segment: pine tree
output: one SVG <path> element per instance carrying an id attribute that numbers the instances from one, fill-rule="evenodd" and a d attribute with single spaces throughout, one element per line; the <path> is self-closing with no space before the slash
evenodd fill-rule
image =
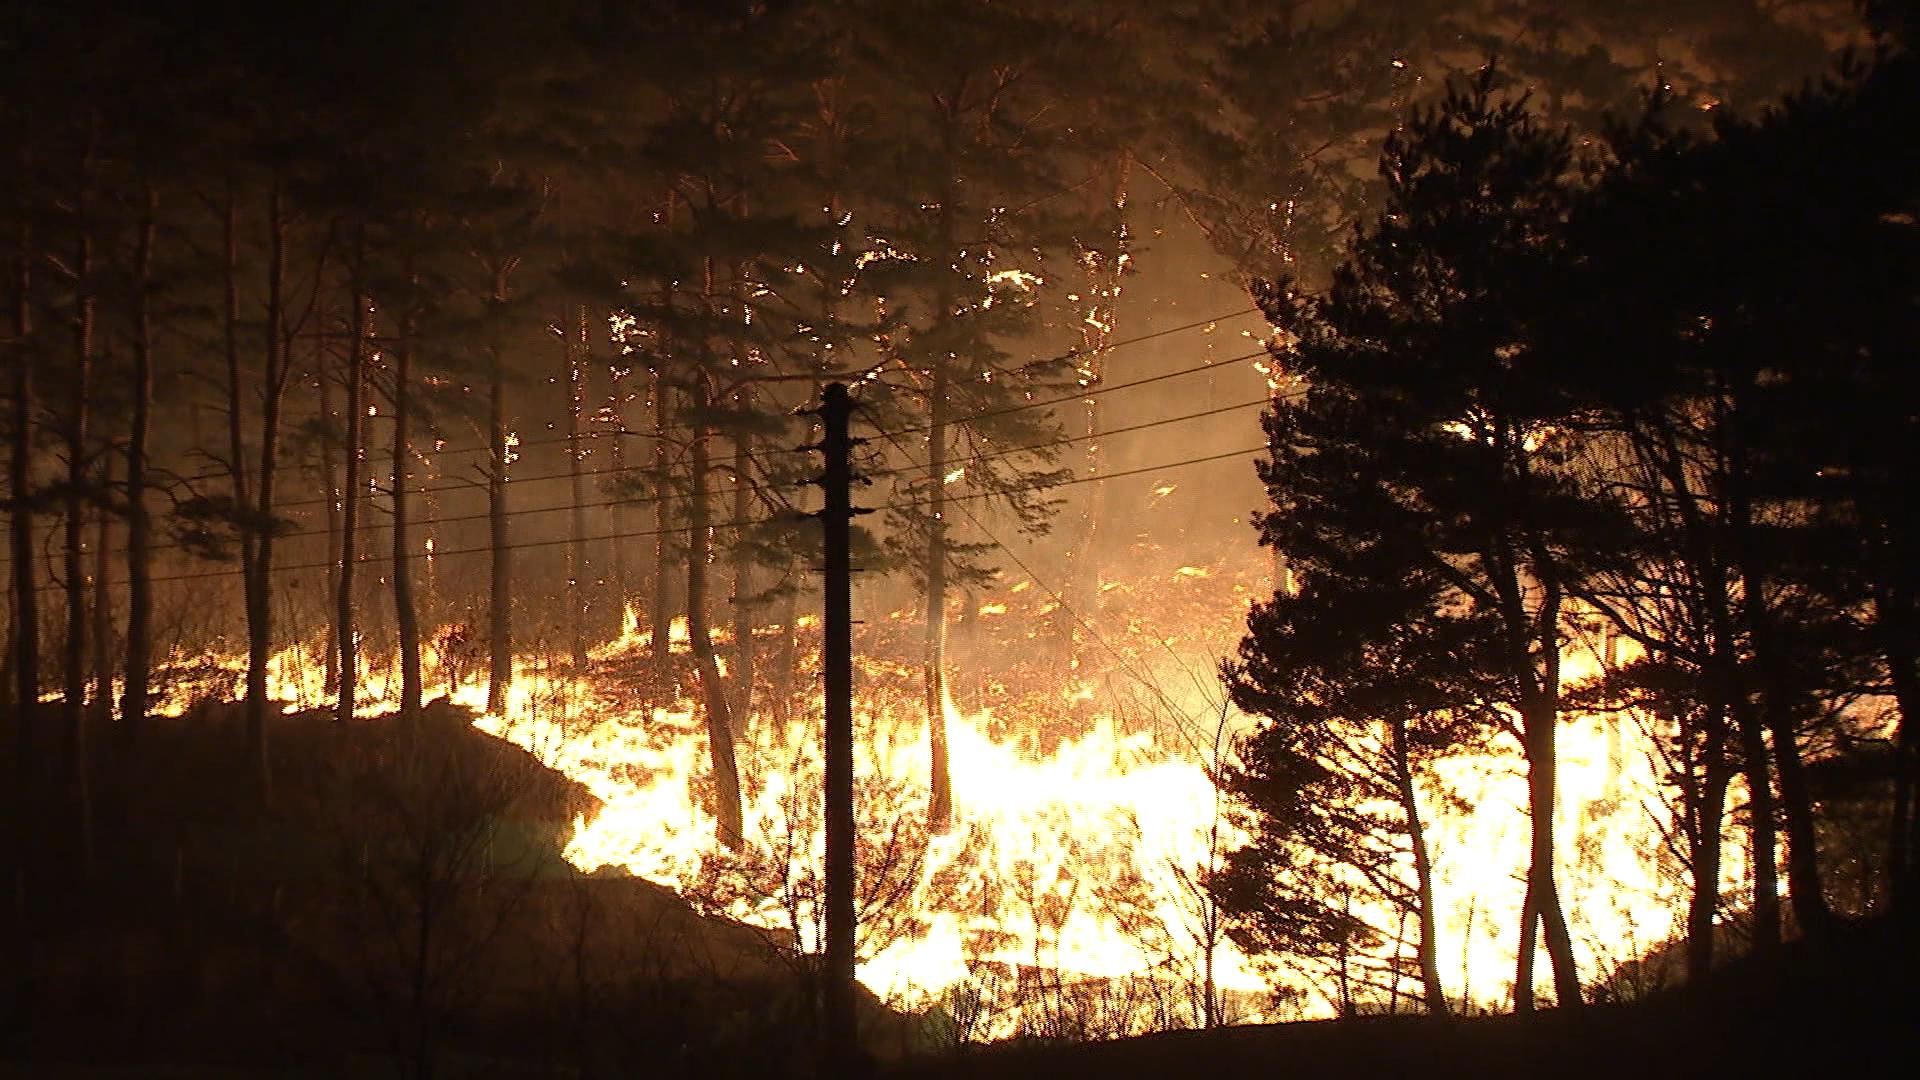
<path id="1" fill-rule="evenodd" d="M 657 467 L 643 478 L 652 499 L 674 496 L 685 526 L 687 622 L 709 739 L 720 840 L 734 848 L 743 842 L 741 781 L 734 745 L 752 701 L 752 532 L 741 516 L 773 511 L 781 504 L 767 497 L 783 478 L 769 473 L 755 446 L 786 436 L 796 399 L 781 399 L 773 388 L 807 379 L 795 372 L 798 326 L 788 292 L 800 283 L 802 266 L 821 241 L 823 230 L 804 224 L 767 194 L 789 181 L 788 155 L 768 152 L 792 133 L 792 106 L 773 91 L 786 79 L 806 77 L 802 26 L 770 11 L 722 15 L 681 13 L 657 25 L 649 77 L 662 105 L 642 140 L 642 153 L 670 196 L 657 224 L 628 234 L 622 275 L 629 283 L 623 311 L 634 327 L 622 345 L 655 376 Z M 736 653 L 730 677 L 724 676 L 713 635 L 716 606 L 710 568 L 717 538 L 729 539 L 733 550 Z M 717 483 L 734 491 L 730 513 L 716 514 Z M 653 619 L 656 649 L 665 644 L 664 623 L 657 611 Z"/>
<path id="2" fill-rule="evenodd" d="M 1048 201 L 1066 187 L 1049 158 L 1069 121 L 1037 106 L 1060 101 L 1052 61 L 1067 55 L 1068 25 L 1044 14 L 926 2 L 869 9 L 861 22 L 874 85 L 900 104 L 888 118 L 886 172 L 895 180 L 864 215 L 871 251 L 862 280 L 883 299 L 881 354 L 863 400 L 883 425 L 912 428 L 915 442 L 925 439 L 925 464 L 895 483 L 889 546 L 915 570 L 925 597 L 925 706 L 930 735 L 930 825 L 938 832 L 950 827 L 953 812 L 945 717 L 947 617 L 950 590 L 986 580 L 993 541 L 964 539 L 948 517 L 982 496 L 1010 515 L 1017 530 L 1044 533 L 1056 504 L 1038 490 L 1069 475 L 1052 467 L 1053 451 L 1013 452 L 1059 440 L 1061 427 L 1043 411 L 1016 408 L 1028 394 L 1072 386 L 1075 373 L 1065 363 L 1021 363 L 1008 347 L 1036 323 L 1036 292 L 1070 264 L 1071 236 Z"/>
<path id="3" fill-rule="evenodd" d="M 1538 291 L 1557 259 L 1555 231 L 1564 215 L 1572 160 L 1567 136 L 1543 129 L 1522 102 L 1498 100 L 1491 66 L 1388 139 L 1381 164 L 1389 195 L 1379 220 L 1358 232 L 1324 299 L 1301 296 L 1284 284 L 1265 296 L 1269 317 L 1290 336 L 1278 359 L 1308 387 L 1299 398 L 1277 401 L 1266 421 L 1273 459 L 1261 468 L 1277 507 L 1262 525 L 1264 538 L 1286 559 L 1312 558 L 1318 546 L 1390 543 L 1405 566 L 1387 579 L 1400 581 L 1416 570 L 1436 576 L 1446 589 L 1433 606 L 1443 617 L 1494 620 L 1498 647 L 1466 657 L 1500 685 L 1527 763 L 1532 843 L 1520 940 L 1516 1008 L 1531 1009 L 1536 926 L 1544 929 L 1560 1002 L 1578 1004 L 1581 991 L 1555 875 L 1556 734 L 1560 716 L 1564 604 L 1581 537 L 1582 509 L 1563 464 L 1568 448 L 1558 426 L 1579 407 L 1579 379 L 1534 346 L 1531 315 L 1547 303 Z"/>
<path id="4" fill-rule="evenodd" d="M 1605 311 L 1586 309 L 1569 323 L 1564 349 L 1579 356 L 1600 322 L 1632 328 L 1611 345 L 1632 362 L 1615 365 L 1615 425 L 1630 475 L 1649 477 L 1630 492 L 1650 556 L 1640 573 L 1619 573 L 1599 605 L 1658 659 L 1687 668 L 1696 701 L 1732 715 L 1751 802 L 1758 942 L 1771 944 L 1781 933 L 1774 873 L 1776 813 L 1787 834 L 1787 897 L 1802 932 L 1817 935 L 1829 921 L 1821 861 L 1820 772 L 1836 772 L 1833 746 L 1846 746 L 1845 702 L 1863 684 L 1884 681 L 1903 718 L 1890 743 L 1892 820 L 1911 815 L 1913 678 L 1913 522 L 1896 490 L 1912 472 L 1907 440 L 1887 436 L 1911 424 L 1912 381 L 1893 342 L 1910 333 L 1902 299 L 1913 242 L 1895 222 L 1913 200 L 1915 165 L 1891 133 L 1911 121 L 1911 61 L 1903 56 L 1842 74 L 1753 120 L 1725 118 L 1708 139 L 1644 128 L 1619 146 L 1620 165 L 1577 226 L 1586 276 L 1570 283 L 1572 293 L 1592 295 L 1592 281 L 1615 281 Z M 1909 865 L 1905 825 L 1895 825 L 1887 852 L 1896 880 Z M 1657 239 L 1667 254 L 1656 269 L 1644 266 L 1644 244 Z M 1750 225 L 1785 206 L 1801 208 L 1764 231 Z M 1665 584 L 1675 578 L 1694 584 L 1676 595 Z"/>
<path id="5" fill-rule="evenodd" d="M 1231 853 L 1214 889 L 1235 925 L 1234 936 L 1248 950 L 1332 967 L 1359 947 L 1377 948 L 1393 938 L 1391 928 L 1354 912 L 1355 895 L 1374 901 L 1359 908 L 1411 916 L 1418 928 L 1414 956 L 1427 1011 L 1444 1015 L 1451 1008 L 1439 974 L 1432 859 L 1425 833 L 1421 787 L 1433 759 L 1480 747 L 1505 725 L 1497 706 L 1501 693 L 1489 655 L 1500 644 L 1497 619 L 1444 611 L 1448 583 L 1415 552 L 1399 549 L 1391 536 L 1304 536 L 1278 532 L 1308 517 L 1304 507 L 1276 515 L 1268 541 L 1285 544 L 1305 587 L 1255 606 L 1238 660 L 1224 667 L 1234 703 L 1262 721 L 1244 743 L 1224 785 L 1258 822 L 1252 843 Z M 1350 506 L 1377 497 L 1356 478 L 1336 496 Z M 1400 966 L 1396 955 L 1379 991 L 1397 995 Z M 1320 488 L 1311 498 L 1336 497 Z"/>

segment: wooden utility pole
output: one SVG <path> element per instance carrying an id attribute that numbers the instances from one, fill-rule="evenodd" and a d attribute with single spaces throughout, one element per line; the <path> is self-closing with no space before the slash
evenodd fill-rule
<path id="1" fill-rule="evenodd" d="M 826 898 L 824 991 L 826 1076 L 852 1076 L 858 1071 L 859 1054 L 855 1008 L 855 884 L 853 774 L 850 523 L 856 511 L 851 507 L 851 451 L 856 442 L 848 434 L 853 405 L 845 384 L 836 382 L 824 387 L 820 412 L 824 430 L 824 508 L 817 514 L 823 523 L 825 564 L 823 669 L 824 681 L 824 800 Z"/>

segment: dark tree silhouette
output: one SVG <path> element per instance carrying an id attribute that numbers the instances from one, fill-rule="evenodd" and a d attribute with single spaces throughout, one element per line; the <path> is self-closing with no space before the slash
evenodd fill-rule
<path id="1" fill-rule="evenodd" d="M 1571 191 L 1570 139 L 1541 125 L 1522 100 L 1501 99 L 1491 65 L 1388 139 L 1381 163 L 1389 194 L 1379 220 L 1359 231 L 1325 298 L 1309 298 L 1283 283 L 1264 294 L 1269 316 L 1286 336 L 1277 358 L 1307 389 L 1277 402 L 1265 420 L 1273 456 L 1260 470 L 1276 503 L 1262 525 L 1263 540 L 1285 558 L 1312 560 L 1324 547 L 1374 547 L 1401 560 L 1384 581 L 1426 576 L 1444 590 L 1430 605 L 1442 618 L 1495 621 L 1498 647 L 1470 654 L 1518 720 L 1517 735 L 1527 762 L 1532 841 L 1515 1007 L 1531 1009 L 1535 930 L 1543 928 L 1561 1003 L 1578 1003 L 1581 990 L 1554 870 L 1556 733 L 1561 711 L 1562 614 L 1584 514 L 1564 464 L 1569 449 L 1559 427 L 1577 408 L 1578 374 L 1537 349 L 1526 313 L 1541 310 L 1539 291 L 1559 257 L 1559 229 Z"/>

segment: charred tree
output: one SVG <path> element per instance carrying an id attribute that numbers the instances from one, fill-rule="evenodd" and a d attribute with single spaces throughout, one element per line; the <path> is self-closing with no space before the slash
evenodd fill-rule
<path id="1" fill-rule="evenodd" d="M 96 303 L 93 258 L 93 225 L 88 208 L 92 147 L 81 167 L 79 204 L 76 213 L 76 243 L 71 270 L 74 297 L 71 395 L 64 433 L 67 467 L 63 496 L 66 625 L 64 633 L 63 766 L 84 818 L 86 709 L 89 620 L 89 569 L 86 564 L 86 526 L 97 492 L 93 476 L 90 440 Z"/>
<path id="2" fill-rule="evenodd" d="M 1131 161 L 1124 153 L 1115 155 L 1103 168 L 1112 178 L 1099 221 L 1106 235 L 1098 245 L 1083 245 L 1079 253 L 1084 273 L 1084 310 L 1079 310 L 1078 341 L 1074 348 L 1080 383 L 1089 388 L 1098 387 L 1106 377 L 1109 347 L 1118 325 L 1118 304 L 1132 261 L 1132 243 L 1127 221 L 1127 190 Z M 1111 511 L 1107 499 L 1107 483 L 1099 478 L 1105 473 L 1103 398 L 1085 397 L 1080 434 L 1085 441 L 1078 475 L 1092 480 L 1082 495 L 1080 530 L 1070 554 L 1072 569 L 1067 591 L 1075 606 L 1090 611 L 1100 594 L 1100 554 L 1106 517 Z M 1067 617 L 1065 635 L 1071 643 L 1079 633 L 1078 622 Z M 1076 651 L 1087 643 L 1071 644 Z"/>
<path id="3" fill-rule="evenodd" d="M 231 463 L 242 542 L 242 576 L 248 632 L 248 658 L 244 709 L 248 750 L 261 798 L 271 800 L 272 783 L 266 723 L 271 707 L 268 697 L 268 669 L 273 647 L 272 573 L 275 537 L 278 531 L 275 496 L 284 394 L 291 372 L 287 323 L 287 281 L 291 224 L 283 186 L 277 179 L 267 194 L 267 231 L 266 300 L 258 394 L 260 403 L 259 436 L 250 487 L 243 434 L 244 392 L 239 366 L 238 200 L 230 184 L 226 208 L 227 353 L 228 357 Z"/>
<path id="4" fill-rule="evenodd" d="M 488 644 L 489 666 L 488 713 L 505 717 L 513 679 L 512 576 L 507 490 L 509 466 L 512 460 L 507 402 L 507 370 L 503 344 L 496 338 L 487 348 L 488 368 L 488 430 L 489 460 L 487 478 L 490 578 Z M 510 301 L 508 278 L 513 265 L 509 262 L 495 267 L 490 303 L 491 313 L 496 319 L 503 317 Z"/>
<path id="5" fill-rule="evenodd" d="M 1537 611 L 1527 613 L 1518 576 L 1499 574 L 1495 583 L 1509 625 L 1540 626 L 1539 637 L 1514 642 L 1513 669 L 1522 673 L 1521 739 L 1527 766 L 1529 839 L 1529 859 L 1516 972 L 1515 1011 L 1524 1013 L 1533 1009 L 1536 929 L 1544 940 L 1562 1005 L 1579 1005 L 1582 996 L 1568 928 L 1555 874 L 1558 753 L 1557 738 L 1560 715 L 1561 593 L 1556 581 L 1541 582 L 1543 595 Z M 1552 560 L 1547 557 L 1534 565 L 1551 568 Z"/>
<path id="6" fill-rule="evenodd" d="M 1752 702 L 1744 699 L 1736 705 L 1735 715 L 1742 751 L 1742 766 L 1748 795 L 1749 851 L 1753 869 L 1753 934 L 1756 952 L 1771 952 L 1779 945 L 1782 935 L 1778 858 L 1778 813 L 1773 790 L 1773 771 L 1763 725 Z"/>
<path id="7" fill-rule="evenodd" d="M 356 624 L 355 584 L 359 549 L 359 516 L 361 500 L 365 408 L 363 402 L 366 379 L 370 299 L 359 275 L 364 273 L 364 245 L 356 251 L 349 318 L 349 339 L 344 377 L 345 405 L 343 444 L 343 476 L 333 631 L 337 654 L 335 665 L 337 683 L 335 721 L 342 725 L 353 722 L 359 687 L 358 630 Z"/>
<path id="8" fill-rule="evenodd" d="M 654 527 L 655 537 L 651 601 L 649 610 L 650 648 L 656 684 L 665 686 L 671 670 L 672 577 L 671 570 L 674 553 L 671 504 L 666 497 L 666 487 L 673 456 L 667 437 L 672 414 L 671 399 L 672 389 L 663 372 L 656 367 L 652 375 L 653 427 L 652 471 L 654 476 Z"/>
<path id="9" fill-rule="evenodd" d="M 736 734 L 744 735 L 751 720 L 756 672 L 754 636 L 754 608 L 757 602 L 753 590 L 753 554 L 745 540 L 752 511 L 751 465 L 753 441 L 749 434 L 736 434 L 732 439 L 733 446 L 731 511 L 734 524 L 734 540 L 731 552 L 732 590 L 730 601 L 733 642 L 733 661 L 732 680 L 736 688 L 733 705 L 733 721 Z M 744 411 L 751 391 L 742 390 L 738 404 Z"/>
<path id="10" fill-rule="evenodd" d="M 743 844 L 743 809 L 730 706 L 709 624 L 710 489 L 711 466 L 709 441 L 714 435 L 702 421 L 711 405 L 705 376 L 695 376 L 692 386 L 693 429 L 690 434 L 689 459 L 687 607 L 690 642 L 697 665 L 704 704 L 714 780 L 719 842 L 735 851 Z"/>
<path id="11" fill-rule="evenodd" d="M 31 227 L 23 221 L 18 230 L 18 249 L 15 253 L 11 390 L 12 425 L 9 467 L 9 506 L 13 612 L 11 665 L 14 683 L 17 790 L 24 792 L 29 788 L 39 751 L 40 643 L 37 566 L 33 435 L 36 423 L 35 362 L 30 343 L 33 331 L 32 306 L 32 269 L 35 257 Z"/>
<path id="12" fill-rule="evenodd" d="M 607 429 L 608 470 L 612 484 L 618 484 L 629 474 L 627 410 L 634 396 L 628 382 L 634 372 L 627 362 L 616 354 L 605 366 L 608 379 L 608 394 L 596 419 Z M 607 545 L 608 577 L 612 595 L 609 615 L 616 628 L 624 628 L 634 596 L 633 583 L 630 577 L 633 568 L 627 553 L 628 509 L 620 500 L 609 500 L 606 517 L 609 535 L 614 538 Z M 577 307 L 580 345 L 590 357 L 593 332 L 589 307 L 583 303 Z"/>
<path id="13" fill-rule="evenodd" d="M 574 326 L 584 327 L 584 314 L 576 321 L 571 310 L 556 324 L 562 343 L 562 375 L 567 391 L 566 449 L 570 500 L 565 591 L 566 625 L 574 667 L 583 668 L 588 662 L 587 621 L 592 570 L 587 549 L 585 463 L 586 453 L 584 421 L 589 357 L 584 335 L 576 336 Z"/>
<path id="14" fill-rule="evenodd" d="M 394 431 L 392 449 L 392 592 L 400 656 L 402 687 L 399 713 L 403 720 L 418 721 L 424 692 L 419 621 L 415 596 L 409 524 L 411 445 L 411 428 L 414 410 L 412 389 L 415 334 L 411 294 L 402 302 L 393 372 Z M 409 292 L 417 285 L 417 280 L 408 282 Z"/>
<path id="15" fill-rule="evenodd" d="M 131 413 L 125 458 L 126 486 L 128 601 L 124 678 L 120 706 L 122 729 L 127 742 L 137 741 L 147 716 L 153 656 L 152 524 L 147 498 L 154 381 L 152 279 L 158 199 L 155 190 L 149 185 L 143 193 L 134 269 Z"/>
<path id="16" fill-rule="evenodd" d="M 924 675 L 925 706 L 929 735 L 930 759 L 929 828 L 938 834 L 951 828 L 953 811 L 946 711 L 947 692 L 945 678 L 947 633 L 946 616 L 947 584 L 946 484 L 948 439 L 948 382 L 945 364 L 935 364 L 929 391 L 928 475 L 930 488 L 925 559 L 923 570 L 925 582 Z"/>
<path id="17" fill-rule="evenodd" d="M 1057 211 L 1071 187 L 1035 149 L 1072 138 L 1053 107 L 1072 93 L 1052 66 L 1064 27 L 1050 11 L 1005 8 L 967 13 L 918 8 L 912 20 L 876 19 L 848 32 L 871 37 L 877 78 L 901 101 L 896 122 L 914 133 L 912 148 L 879 149 L 898 179 L 872 193 L 868 232 L 886 241 L 862 272 L 863 285 L 884 300 L 879 330 L 889 362 L 911 378 L 905 387 L 863 390 L 862 404 L 927 438 L 925 473 L 915 468 L 890 519 L 896 525 L 888 543 L 898 558 L 917 569 L 924 595 L 924 705 L 929 732 L 930 825 L 937 833 L 952 826 L 953 803 L 945 712 L 948 695 L 946 610 L 949 592 L 982 584 L 991 576 L 993 542 L 956 537 L 947 516 L 962 500 L 986 500 L 1029 536 L 1047 531 L 1056 504 L 1038 492 L 1071 474 L 1052 467 L 1063 430 L 1049 414 L 1019 409 L 1021 400 L 1074 385 L 1072 366 L 1057 357 L 1021 362 L 1009 354 L 1006 343 L 1032 333 L 1046 276 L 1037 272 L 1047 258 L 1071 259 L 1070 226 Z M 1033 448 L 1029 453 L 987 455 L 977 452 L 986 445 Z"/>
<path id="18" fill-rule="evenodd" d="M 1741 568 L 1750 599 L 1745 606 L 1760 686 L 1758 706 L 1761 723 L 1767 731 L 1787 842 L 1786 866 L 1789 889 L 1788 901 L 1801 934 L 1821 940 L 1831 931 L 1832 915 L 1826 899 L 1819 859 L 1819 850 L 1813 802 L 1801 748 L 1800 719 L 1804 709 L 1791 674 L 1796 663 L 1783 646 L 1773 612 L 1767 610 L 1772 582 L 1755 559 Z"/>
<path id="19" fill-rule="evenodd" d="M 89 724 L 83 735 L 82 754 L 86 754 L 85 741 L 109 730 L 113 720 L 115 659 L 113 644 L 116 639 L 110 583 L 111 577 L 114 510 L 108 497 L 114 483 L 112 451 L 117 447 L 103 446 L 92 517 L 94 533 L 92 549 L 93 565 L 88 576 L 93 600 L 91 604 L 90 652 L 92 689 L 88 700 Z"/>
<path id="20" fill-rule="evenodd" d="M 348 548 L 344 539 L 345 502 L 351 493 L 341 486 L 335 458 L 345 456 L 341 428 L 336 426 L 334 375 L 325 369 L 327 353 L 322 353 L 321 369 L 316 380 L 321 435 L 319 447 L 321 481 L 324 503 L 323 519 L 329 555 L 325 575 L 325 594 L 334 605 L 328 620 L 323 694 L 337 700 L 340 688 L 341 639 L 345 628 L 337 600 L 341 590 L 341 576 Z M 346 372 L 358 369 L 353 357 L 357 347 L 349 340 L 344 365 Z M 358 296 L 349 296 L 349 303 L 357 302 Z M 356 337 L 350 329 L 349 339 Z M 352 376 L 344 373 L 343 380 Z"/>

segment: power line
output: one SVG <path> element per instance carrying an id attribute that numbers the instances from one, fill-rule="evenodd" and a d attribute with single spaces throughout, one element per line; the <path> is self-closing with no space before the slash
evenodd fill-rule
<path id="1" fill-rule="evenodd" d="M 1146 430 L 1266 404 L 1272 399 L 1262 398 L 1107 430 L 1100 433 L 1075 436 L 1052 441 L 1002 449 L 955 459 L 950 463 L 960 466 Z M 609 499 L 511 511 L 513 517 L 583 510 L 635 508 L 683 498 L 678 493 Z M 434 526 L 490 519 L 491 511 L 414 520 L 416 524 Z M 795 490 L 812 486 L 815 482 L 808 480 L 756 485 L 754 490 L 764 492 Z M 275 541 L 332 534 L 332 528 L 294 530 L 276 534 Z M 921 471 L 925 465 L 906 465 L 865 474 L 876 478 Z M 178 541 L 149 545 L 149 551 L 181 550 L 191 546 Z M 910 452 L 889 433 L 886 438 L 905 454 Z M 602 474 L 636 470 L 644 467 L 632 466 L 621 470 L 603 470 Z M 127 549 L 119 548 L 113 554 L 124 555 Z"/>
<path id="2" fill-rule="evenodd" d="M 1077 347 L 1051 357 L 1028 362 L 1024 367 L 1042 367 L 1071 360 L 1078 357 L 1102 354 L 1113 350 L 1199 328 L 1251 314 L 1261 313 L 1257 306 L 1242 309 L 1123 339 L 1094 347 Z M 655 433 L 628 430 L 623 427 L 520 441 L 518 447 L 548 445 L 609 436 L 653 438 Z M 490 443 L 473 446 L 441 449 L 434 451 L 440 454 L 457 454 L 491 450 Z M 822 379 L 831 377 L 823 374 Z"/>
<path id="3" fill-rule="evenodd" d="M 949 424 L 963 424 L 986 418 L 1077 401 L 1107 393 L 1161 381 L 1267 355 L 1264 350 L 1122 383 L 1096 386 L 1071 395 L 951 418 Z M 1259 312 L 1259 308 L 1251 308 L 1130 338 L 1095 350 L 1073 350 L 1034 364 L 1044 364 L 1117 348 L 1213 324 L 1226 319 Z M 523 447 L 621 436 L 649 438 L 659 437 L 656 433 L 617 429 L 585 432 L 546 439 L 517 441 L 508 451 L 516 451 Z M 411 489 L 410 494 L 429 495 L 449 491 L 465 491 L 481 486 L 481 481 L 461 480 Z M 569 471 L 508 478 L 509 483 L 519 485 L 573 478 L 576 473 Z M 578 475 L 582 478 L 645 470 L 649 465 L 630 465 L 617 468 L 582 470 Z M 753 458 L 762 459 L 809 452 L 809 448 L 771 448 L 755 452 Z M 333 502 L 331 496 L 276 502 L 275 510 Z M 432 450 L 431 455 L 457 454 L 491 449 L 490 444 L 461 448 Z M 883 433 L 891 435 L 912 434 L 932 429 L 930 424 Z M 207 473 L 191 478 L 196 480 L 215 479 L 224 473 Z"/>
<path id="4" fill-rule="evenodd" d="M 996 491 L 944 496 L 942 500 L 926 499 L 887 504 L 879 508 L 883 510 L 905 509 L 930 504 L 936 501 L 952 503 L 994 498 L 1030 491 L 1044 491 L 1081 484 L 1090 483 L 1245 456 L 1266 451 L 1270 447 L 1263 445 L 1156 465 L 1145 466 L 1051 483 L 1007 488 Z"/>
<path id="5" fill-rule="evenodd" d="M 1204 410 L 1051 441 L 1003 449 L 949 460 L 949 466 L 958 466 L 1026 453 L 1097 440 L 1231 412 L 1269 403 L 1274 399 L 1264 397 Z M 870 472 L 865 475 L 875 478 L 925 470 L 929 466 L 916 464 Z M 878 435 L 883 436 L 903 454 L 910 456 L 911 452 L 898 441 L 895 433 L 882 431 Z"/>
<path id="6" fill-rule="evenodd" d="M 1099 386 L 1069 396 L 974 413 L 951 419 L 948 424 L 965 424 L 980 419 L 1079 401 L 1110 392 L 1146 385 L 1268 355 L 1264 350 L 1129 381 Z M 1193 413 L 1112 429 L 1098 435 L 1083 435 L 977 455 L 955 461 L 960 465 L 1084 442 L 1265 404 L 1270 399 L 1262 398 Z M 509 483 L 522 485 L 553 480 L 596 477 L 644 472 L 653 466 L 647 464 L 509 478 Z M 514 511 L 515 515 L 647 505 L 677 497 L 669 494 Z M 408 494 L 430 495 L 448 491 L 467 491 L 481 486 L 477 481 L 463 481 L 412 488 Z M 1140 336 L 1115 344 L 1130 344 L 1218 322 L 1218 317 Z M 908 453 L 896 436 L 931 430 L 931 424 L 879 432 L 904 454 Z M 764 461 L 768 458 L 807 452 L 810 448 L 769 448 L 747 455 L 751 460 Z M 275 511 L 336 501 L 334 495 L 275 503 Z M 482 520 L 491 517 L 491 512 L 433 519 L 433 524 Z M 910 465 L 868 473 L 873 477 L 891 476 L 916 471 L 924 466 Z M 309 529 L 279 534 L 276 539 L 323 535 L 331 529 Z M 788 490 L 809 486 L 809 482 L 762 485 L 759 490 Z M 151 551 L 177 550 L 189 546 L 176 542 L 153 545 Z M 560 441 L 571 440 L 576 436 L 563 436 Z M 1256 307 L 1236 314 L 1259 311 Z M 1080 481 L 1066 481 L 1056 487 Z"/>
<path id="7" fill-rule="evenodd" d="M 1041 491 L 1242 457 L 1262 452 L 1269 448 L 1264 445 L 1056 482 L 1003 489 L 999 491 L 945 496 L 942 502 L 955 503 L 998 497 L 1028 491 Z M 646 538 L 677 534 L 685 530 L 675 528 L 620 532 L 577 538 L 585 543 Z M 239 576 L 245 571 L 238 569 L 225 569 L 184 574 L 158 575 L 149 579 L 153 584 Z M 406 559 L 425 559 L 487 553 L 493 550 L 490 545 L 437 551 L 409 552 Z M 507 549 L 516 551 L 575 543 L 575 537 L 510 544 Z M 335 564 L 335 560 L 276 566 L 275 573 L 327 568 Z M 714 522 L 709 527 L 717 529 L 764 524 L 765 518 Z M 930 504 L 936 500 L 922 499 L 889 503 L 879 509 L 895 510 Z M 58 591 L 62 585 L 37 586 L 38 591 Z M 368 562 L 392 562 L 392 556 L 388 557 Z M 113 581 L 110 586 L 126 585 L 126 581 Z"/>
<path id="8" fill-rule="evenodd" d="M 1164 381 L 1204 371 L 1213 370 L 1228 364 L 1265 357 L 1271 354 L 1264 350 L 1254 352 L 1116 384 L 1104 384 L 1062 397 L 983 411 L 963 416 L 950 418 L 943 423 L 949 426 L 969 423 L 982 419 L 1075 402 L 1109 393 Z M 919 433 L 932 430 L 934 425 L 926 424 L 882 433 L 890 436 Z"/>

